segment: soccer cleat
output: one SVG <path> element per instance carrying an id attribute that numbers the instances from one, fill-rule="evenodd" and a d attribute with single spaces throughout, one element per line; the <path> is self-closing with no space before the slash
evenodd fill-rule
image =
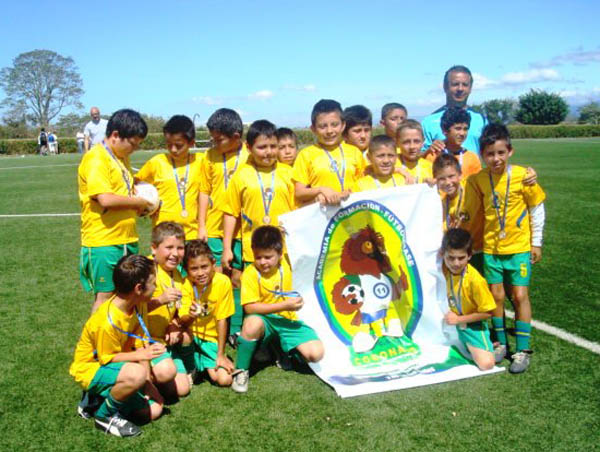
<path id="1" fill-rule="evenodd" d="M 78 405 L 77 408 L 77 412 L 78 416 L 86 420 L 88 420 L 92 418 L 93 416 L 89 413 L 80 405 Z"/>
<path id="2" fill-rule="evenodd" d="M 127 420 L 122 418 L 117 414 L 107 418 L 95 418 L 95 426 L 107 434 L 111 434 L 118 437 L 131 437 L 140 435 L 142 431 L 138 426 Z"/>
<path id="3" fill-rule="evenodd" d="M 238 332 L 236 333 L 231 334 L 227 337 L 227 341 L 231 348 L 235 349 L 237 348 L 237 342 L 238 336 L 241 334 Z"/>
<path id="4" fill-rule="evenodd" d="M 90 396 L 87 391 L 83 391 L 81 400 L 77 407 L 77 412 L 78 416 L 84 419 L 88 420 L 93 418 L 95 412 L 99 407 L 102 403 L 104 399 L 98 396 Z"/>
<path id="5" fill-rule="evenodd" d="M 238 393 L 246 393 L 248 389 L 249 377 L 249 370 L 238 370 L 234 372 L 233 377 L 232 385 L 231 386 L 234 391 Z"/>
<path id="6" fill-rule="evenodd" d="M 512 362 L 509 368 L 509 372 L 516 374 L 525 372 L 528 368 L 530 363 L 530 356 L 533 352 L 530 350 L 522 350 L 512 355 Z"/>
<path id="7" fill-rule="evenodd" d="M 497 364 L 501 363 L 506 356 L 507 352 L 507 346 L 499 343 L 495 343 L 494 346 L 494 351 L 493 351 L 495 363 Z"/>

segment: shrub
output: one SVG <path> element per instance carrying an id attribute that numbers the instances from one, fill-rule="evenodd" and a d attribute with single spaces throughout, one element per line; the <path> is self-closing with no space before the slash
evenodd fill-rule
<path id="1" fill-rule="evenodd" d="M 557 94 L 548 93 L 544 91 L 532 89 L 530 92 L 519 97 L 519 108 L 516 114 L 516 120 L 524 124 L 533 124 L 540 125 L 557 124 L 564 120 L 568 114 L 569 108 L 565 100 Z"/>

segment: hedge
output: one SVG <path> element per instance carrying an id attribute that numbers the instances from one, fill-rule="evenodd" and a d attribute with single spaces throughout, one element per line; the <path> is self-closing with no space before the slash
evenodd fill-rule
<path id="1" fill-rule="evenodd" d="M 512 138 L 567 138 L 590 137 L 600 137 L 600 125 L 559 124 L 561 125 L 510 125 L 509 127 Z M 34 154 L 38 152 L 37 140 L 27 139 L 6 139 L 0 141 L 0 154 L 8 155 L 25 154 Z M 165 149 L 165 141 L 162 133 L 154 133 L 147 136 L 141 145 L 141 150 Z M 304 147 L 315 142 L 312 132 L 308 129 L 295 129 L 299 147 Z M 59 153 L 73 153 L 77 152 L 76 138 L 59 138 Z M 210 140 L 210 134 L 204 130 L 199 130 L 196 137 L 197 140 Z M 384 131 L 378 127 L 374 129 L 374 134 L 380 134 Z"/>

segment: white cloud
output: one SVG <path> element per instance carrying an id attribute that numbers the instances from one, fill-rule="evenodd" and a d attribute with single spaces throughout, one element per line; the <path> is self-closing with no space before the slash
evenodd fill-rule
<path id="1" fill-rule="evenodd" d="M 565 89 L 558 91 L 558 94 L 566 100 L 569 104 L 576 105 L 581 105 L 593 101 L 600 101 L 600 87 L 595 87 L 589 90 L 581 90 Z"/>
<path id="2" fill-rule="evenodd" d="M 545 81 L 555 81 L 563 79 L 555 69 L 533 69 L 532 70 L 521 72 L 510 72 L 501 77 L 501 82 L 508 85 L 515 85 Z"/>
<path id="3" fill-rule="evenodd" d="M 472 73 L 473 77 L 473 90 L 482 90 L 494 87 L 498 85 L 498 82 L 488 78 L 481 74 L 473 72 L 475 73 Z"/>
<path id="4" fill-rule="evenodd" d="M 589 63 L 600 63 L 600 48 L 587 51 L 580 47 L 579 49 L 556 56 L 547 61 L 539 62 L 534 62 L 529 65 L 535 68 L 545 68 L 563 65 L 569 63 L 577 65 L 585 65 Z"/>
<path id="5" fill-rule="evenodd" d="M 274 95 L 275 94 L 271 91 L 266 89 L 264 90 L 260 90 L 253 93 L 249 95 L 248 96 L 249 99 L 264 100 L 271 99 Z"/>
<path id="6" fill-rule="evenodd" d="M 311 83 L 310 83 L 308 84 L 301 85 L 293 84 L 286 84 L 281 87 L 285 90 L 304 92 L 313 92 L 317 91 L 317 86 Z"/>
<path id="7" fill-rule="evenodd" d="M 408 103 L 420 107 L 425 107 L 440 106 L 446 103 L 446 98 L 443 96 L 433 96 L 426 98 L 419 98 L 413 101 L 407 102 Z"/>

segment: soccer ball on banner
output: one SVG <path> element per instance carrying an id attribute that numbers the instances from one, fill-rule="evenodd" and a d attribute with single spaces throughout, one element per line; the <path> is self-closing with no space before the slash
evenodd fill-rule
<path id="1" fill-rule="evenodd" d="M 134 185 L 135 195 L 140 197 L 150 202 L 152 205 L 145 209 L 139 216 L 144 216 L 151 215 L 156 212 L 160 205 L 160 199 L 156 187 L 151 184 L 143 182 L 139 182 Z"/>

